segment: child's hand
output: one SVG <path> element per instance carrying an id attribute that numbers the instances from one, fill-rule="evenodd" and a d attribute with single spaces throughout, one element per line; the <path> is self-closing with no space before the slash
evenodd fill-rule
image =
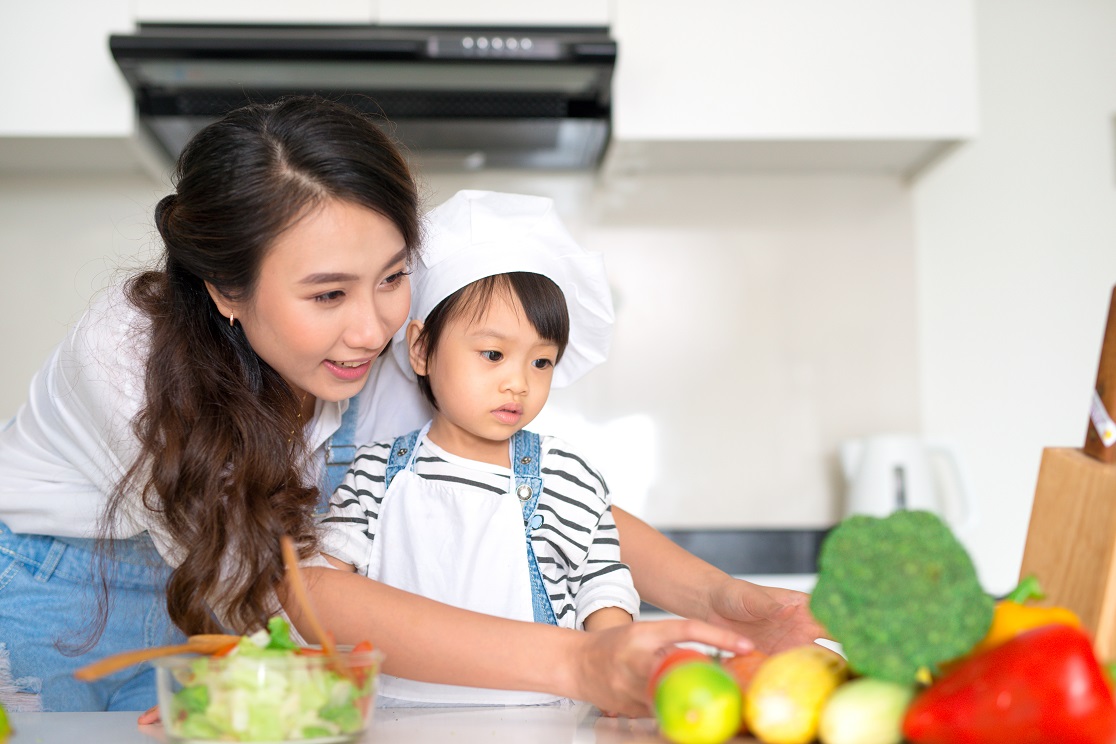
<path id="1" fill-rule="evenodd" d="M 159 723 L 161 719 L 157 705 L 144 712 L 138 717 L 137 724 L 140 725 L 154 724 Z"/>
<path id="2" fill-rule="evenodd" d="M 585 618 L 583 625 L 585 631 L 599 631 L 614 627 L 631 624 L 633 620 L 632 616 L 626 611 L 618 607 L 606 607 L 595 611 Z"/>

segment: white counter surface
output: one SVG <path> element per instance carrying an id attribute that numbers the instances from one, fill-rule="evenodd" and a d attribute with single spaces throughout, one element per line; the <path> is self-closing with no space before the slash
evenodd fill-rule
<path id="1" fill-rule="evenodd" d="M 556 744 L 667 744 L 658 734 L 655 722 L 650 719 L 614 719 L 602 717 L 595 707 L 583 704 L 561 707 L 405 709 L 391 708 L 376 709 L 374 722 L 359 743 L 364 744 Z M 11 717 L 15 733 L 8 744 L 149 744 L 167 741 L 161 725 L 137 726 L 135 712 L 99 712 L 95 713 L 12 713 Z M 754 742 L 741 737 L 737 742 Z"/>

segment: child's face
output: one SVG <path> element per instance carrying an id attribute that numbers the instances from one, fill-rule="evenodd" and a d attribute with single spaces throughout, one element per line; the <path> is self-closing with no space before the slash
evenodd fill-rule
<path id="1" fill-rule="evenodd" d="M 485 315 L 475 322 L 466 312 L 446 325 L 426 370 L 438 407 L 429 434 L 437 445 L 458 456 L 499 465 L 509 465 L 507 441 L 536 417 L 548 399 L 558 350 L 557 345 L 541 338 L 526 317 L 518 299 L 496 296 L 491 301 Z"/>

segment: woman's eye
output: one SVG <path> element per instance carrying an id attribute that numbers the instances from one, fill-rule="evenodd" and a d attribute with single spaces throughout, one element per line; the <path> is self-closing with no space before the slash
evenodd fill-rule
<path id="1" fill-rule="evenodd" d="M 318 302 L 331 302 L 340 299 L 345 293 L 341 290 L 335 290 L 315 296 L 314 300 Z"/>
<path id="2" fill-rule="evenodd" d="M 481 352 L 482 357 L 492 362 L 498 362 L 503 358 L 503 354 L 501 352 L 492 350 L 487 350 Z"/>
<path id="3" fill-rule="evenodd" d="M 383 282 L 385 286 L 392 287 L 401 283 L 405 277 L 411 274 L 411 271 L 406 270 L 402 270 L 392 274 L 385 278 Z"/>
<path id="4" fill-rule="evenodd" d="M 545 358 L 541 358 L 533 361 L 533 366 L 538 369 L 545 369 L 553 366 L 553 361 L 549 359 Z"/>

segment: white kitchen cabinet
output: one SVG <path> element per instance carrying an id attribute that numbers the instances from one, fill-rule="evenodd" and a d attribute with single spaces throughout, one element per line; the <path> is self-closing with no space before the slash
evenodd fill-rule
<path id="1" fill-rule="evenodd" d="M 4 103 L 0 105 L 0 136 L 33 137 L 65 137 L 72 136 L 109 137 L 130 135 L 133 127 L 131 94 L 108 51 L 108 36 L 114 32 L 129 32 L 132 28 L 130 0 L 48 0 L 43 2 L 15 2 L 6 4 L 0 24 L 0 81 L 4 94 Z"/>
<path id="2" fill-rule="evenodd" d="M 229 24 L 253 23 L 264 24 L 367 24 L 375 21 L 375 0 L 260 0 L 133 0 L 135 20 L 140 23 L 184 23 Z"/>
<path id="3" fill-rule="evenodd" d="M 605 167 L 623 172 L 658 168 L 666 170 L 860 170 L 914 173 L 938 154 L 978 133 L 973 0 L 688 0 L 580 0 L 562 4 L 479 0 L 476 4 L 447 0 L 324 0 L 314 3 L 285 0 L 51 0 L 13 4 L 0 27 L 0 75 L 7 103 L 0 107 L 0 167 L 50 165 L 51 159 L 79 165 L 84 156 L 95 168 L 127 159 L 136 130 L 131 95 L 108 51 L 108 34 L 132 31 L 136 22 L 224 22 L 417 25 L 446 23 L 610 25 L 620 48 L 614 81 L 613 144 Z"/>
<path id="4" fill-rule="evenodd" d="M 972 0 L 689 0 L 683 3 L 660 0 L 617 0 L 612 29 L 621 49 L 614 84 L 614 136 L 632 152 L 676 166 L 739 167 L 750 163 L 763 167 L 823 165 L 910 169 L 942 148 L 975 136 L 978 126 L 977 80 Z"/>

